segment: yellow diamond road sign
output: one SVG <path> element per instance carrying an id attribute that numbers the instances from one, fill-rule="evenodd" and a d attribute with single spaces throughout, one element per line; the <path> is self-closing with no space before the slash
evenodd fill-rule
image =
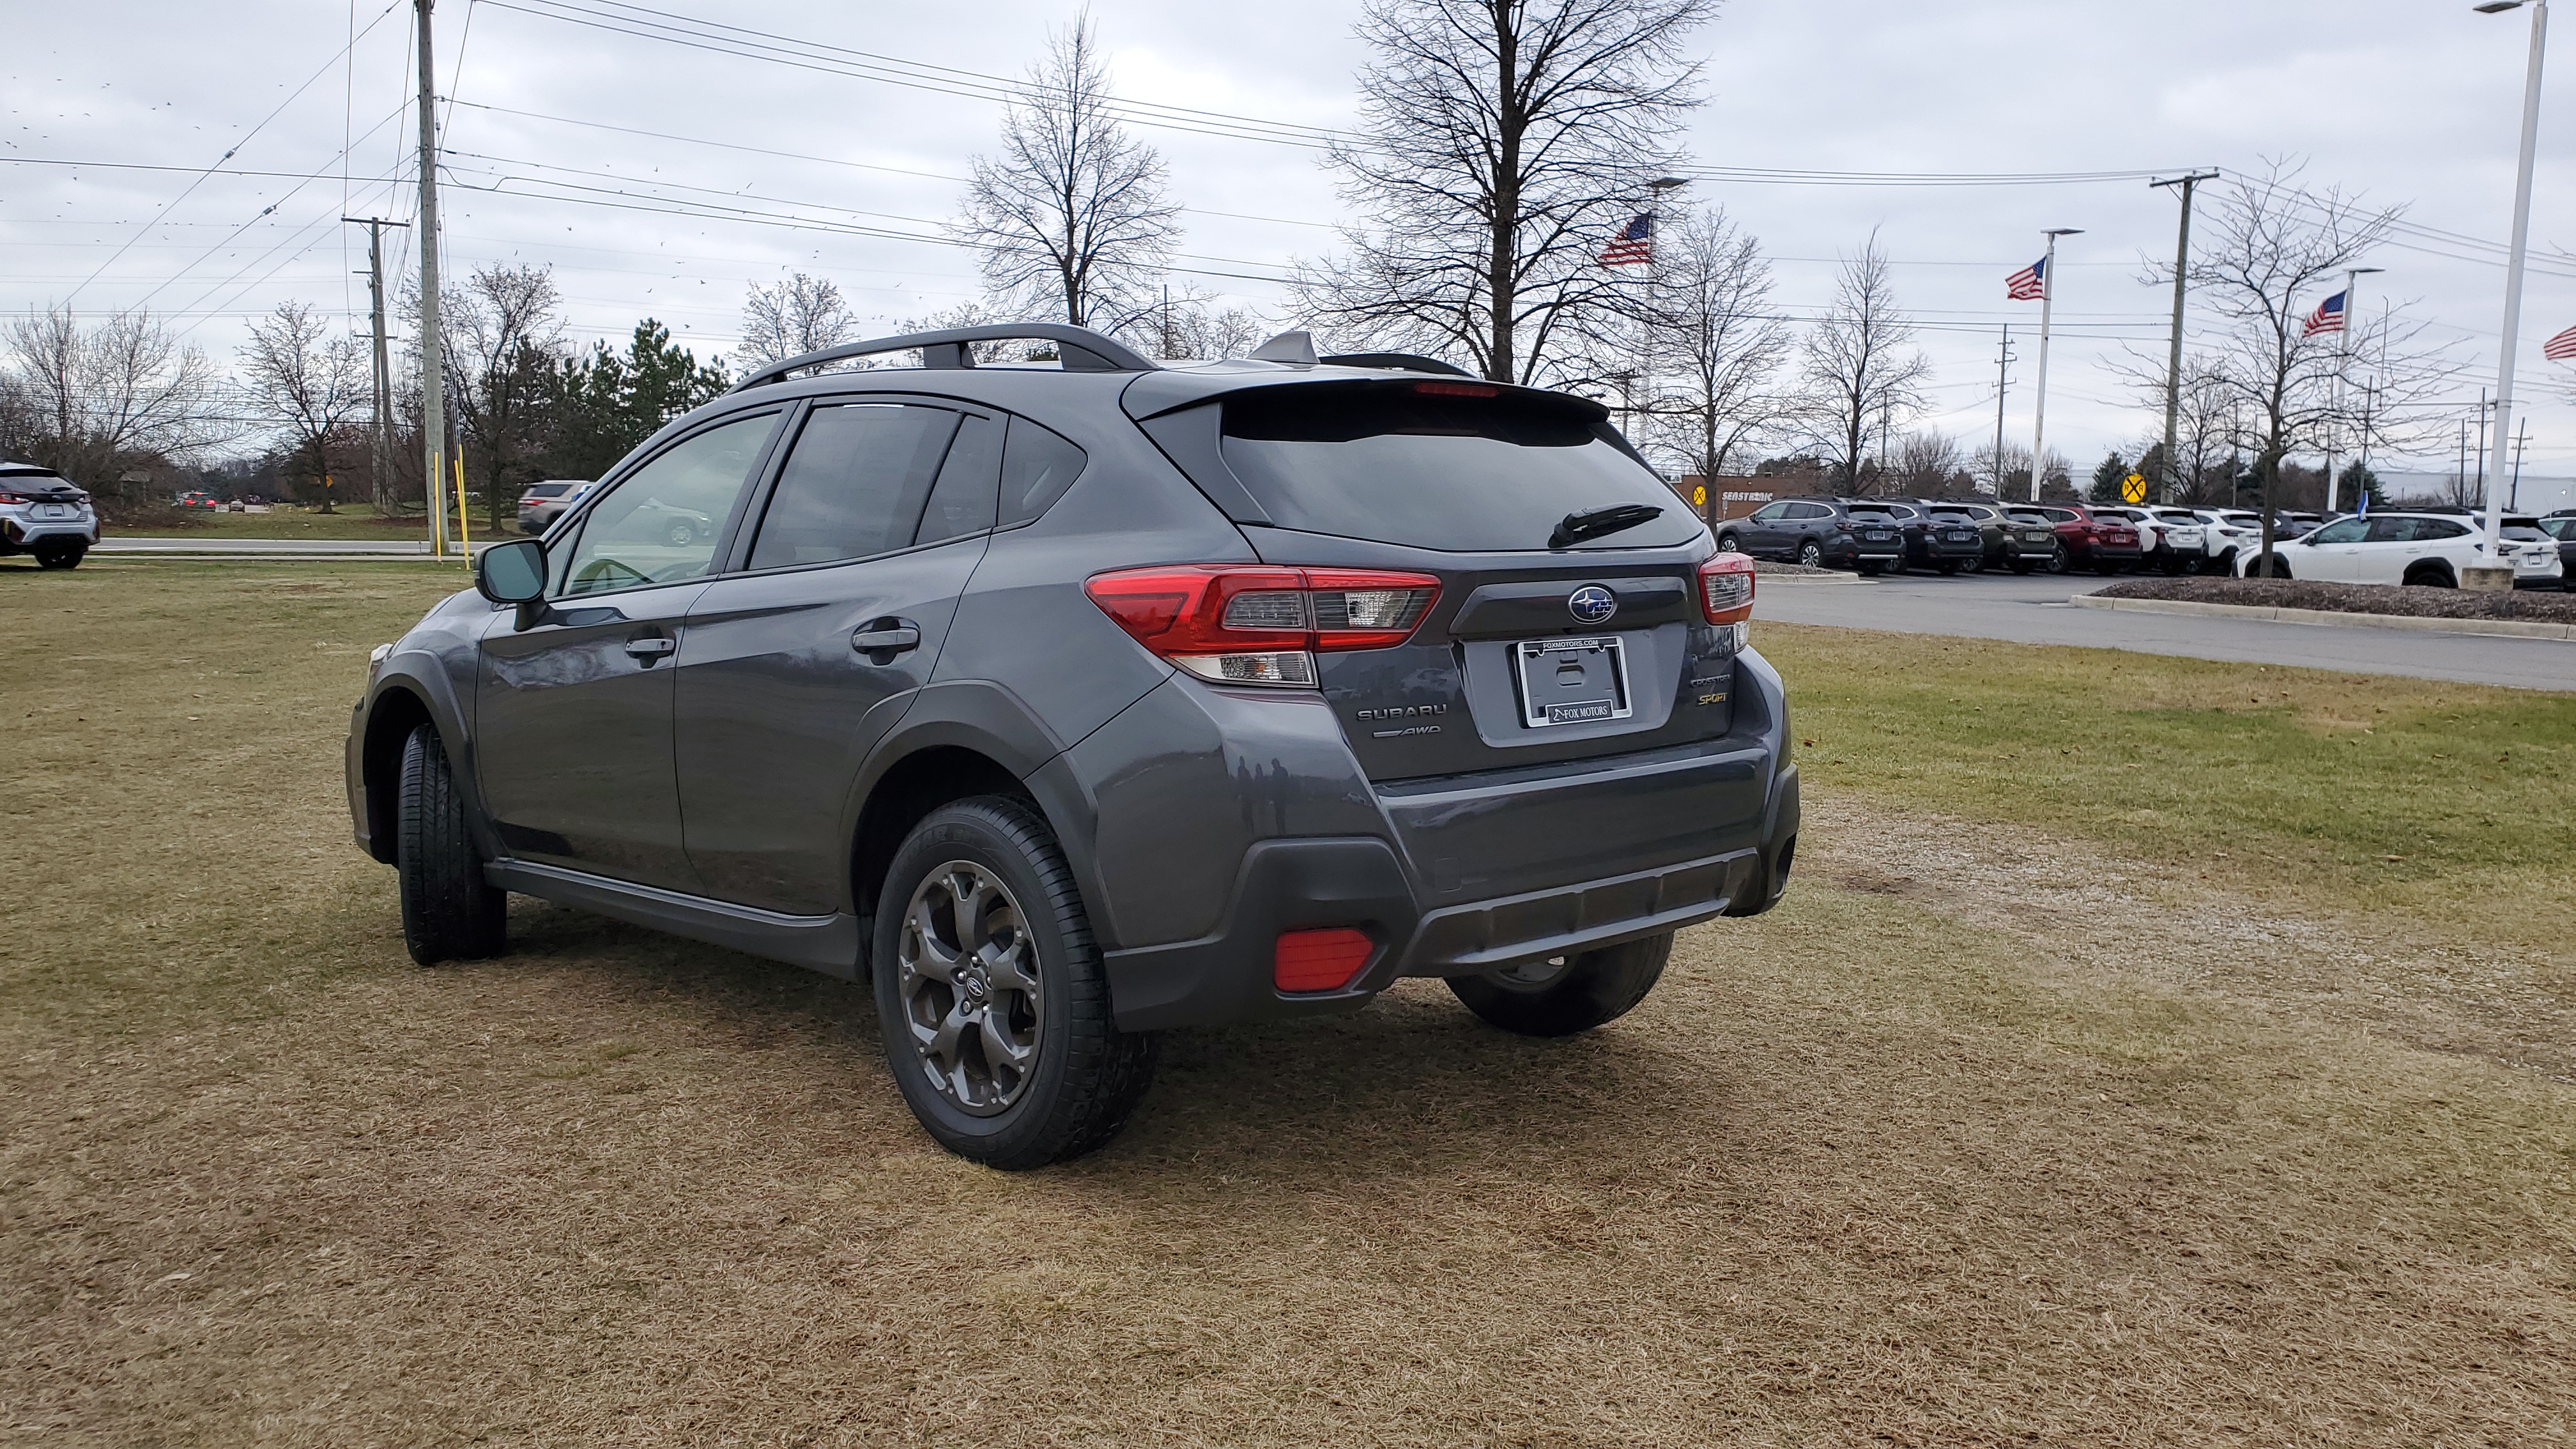
<path id="1" fill-rule="evenodd" d="M 2146 481 L 2140 474 L 2132 472 L 2122 480 L 2121 495 L 2124 502 L 2133 505 L 2142 504 L 2146 501 L 2148 490 Z"/>

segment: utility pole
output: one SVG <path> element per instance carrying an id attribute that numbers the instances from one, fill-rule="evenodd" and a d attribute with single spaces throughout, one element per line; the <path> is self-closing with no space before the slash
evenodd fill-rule
<path id="1" fill-rule="evenodd" d="M 2034 428 L 2033 469 L 2030 498 L 2033 503 L 2039 501 L 2045 469 L 2044 433 L 2047 368 L 2054 289 L 2054 258 L 2058 237 L 2082 234 L 2082 229 L 2060 228 L 2045 230 L 2047 250 L 2040 268 L 2042 319 L 2037 367 Z"/>
<path id="2" fill-rule="evenodd" d="M 402 228 L 408 224 L 371 217 L 342 217 L 342 221 L 360 223 L 368 226 L 373 376 L 373 416 L 370 459 L 371 488 L 383 502 L 385 485 L 391 471 L 391 385 L 383 285 L 381 230 L 388 226 Z"/>
<path id="3" fill-rule="evenodd" d="M 2004 324 L 1999 349 L 1998 378 L 1997 422 L 1993 457 L 1995 496 L 1999 503 L 2003 500 L 2005 491 L 2006 463 L 2004 449 L 2005 427 L 2005 397 L 2008 386 L 2008 368 L 2011 360 L 2009 324 Z"/>
<path id="4" fill-rule="evenodd" d="M 2170 343 L 2168 388 L 2163 439 L 2163 502 L 2168 505 L 2175 503 L 2177 468 L 2176 459 L 2180 378 L 2182 367 L 2187 275 L 2193 195 L 2198 182 L 2218 178 L 2219 171 L 2192 172 L 2182 177 L 2151 181 L 2153 188 L 2180 186 L 2180 215 Z"/>
<path id="5" fill-rule="evenodd" d="M 442 502 L 445 479 L 445 435 L 443 360 L 435 176 L 437 155 L 432 35 L 432 0 L 414 0 L 418 30 L 419 217 L 421 234 L 420 296 L 425 484 L 432 523 L 432 551 L 441 558 L 447 555 L 447 533 Z"/>
<path id="6" fill-rule="evenodd" d="M 2519 476 L 2525 447 L 2527 443 L 2528 420 L 2526 416 L 2520 423 L 2513 447 L 2513 464 L 2507 504 L 2508 511 L 2518 511 L 2518 496 Z"/>

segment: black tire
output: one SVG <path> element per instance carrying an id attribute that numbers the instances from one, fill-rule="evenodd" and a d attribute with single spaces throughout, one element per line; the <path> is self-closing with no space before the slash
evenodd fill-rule
<path id="1" fill-rule="evenodd" d="M 1074 879 L 1050 828 L 1034 807 L 1010 796 L 980 796 L 941 806 L 917 825 L 894 856 L 879 900 L 870 956 L 881 1036 L 890 1072 L 922 1127 L 948 1151 L 1001 1170 L 1028 1170 L 1093 1151 L 1116 1135 L 1146 1093 L 1152 1078 L 1157 1040 L 1150 1034 L 1121 1032 L 1114 1024 L 1105 973 Z M 1035 1054 L 1024 1071 L 995 1066 L 978 1037 L 970 1045 L 998 1099 L 980 1112 L 933 1083 L 929 1054 L 914 1041 L 912 1007 L 920 1004 L 952 1016 L 964 999 L 960 989 L 904 967 L 907 917 L 917 893 L 935 889 L 938 875 L 959 864 L 976 868 L 1001 886 L 1013 940 L 1022 926 L 1035 958 L 1036 1002 L 1004 1003 L 1005 987 L 981 986 L 974 996 L 1010 1013 L 1025 1012 Z"/>
<path id="2" fill-rule="evenodd" d="M 2456 580 L 2448 570 L 2438 565 L 2418 565 L 2406 574 L 2403 581 L 2406 586 L 2442 588 L 2456 588 Z"/>
<path id="3" fill-rule="evenodd" d="M 2161 563 L 2162 570 L 2168 577 L 2179 577 L 2192 570 L 2195 561 L 2187 559 L 2176 551 L 2166 554 Z"/>
<path id="4" fill-rule="evenodd" d="M 1669 957 L 1674 935 L 1668 932 L 1565 958 L 1553 958 L 1474 976 L 1449 978 L 1447 984 L 1464 1005 L 1489 1024 L 1523 1035 L 1545 1037 L 1567 1036 L 1592 1029 L 1626 1014 L 1643 1000 L 1657 982 Z"/>
<path id="5" fill-rule="evenodd" d="M 39 543 L 33 551 L 40 568 L 50 570 L 67 570 L 77 568 L 85 556 L 87 546 L 78 544 L 62 545 Z"/>
<path id="6" fill-rule="evenodd" d="M 2287 563 L 2275 555 L 2266 555 L 2247 564 L 2242 576 L 2246 578 L 2261 578 L 2279 580 L 2289 580 L 2292 576 Z"/>
<path id="7" fill-rule="evenodd" d="M 2095 563 L 2095 571 L 2099 576 L 2110 577 L 2121 571 L 2121 564 L 2115 561 L 2105 560 Z"/>
<path id="8" fill-rule="evenodd" d="M 2068 572 L 2072 565 L 2067 551 L 2062 543 L 2053 547 L 2045 562 L 2045 566 L 2051 574 L 2063 574 Z"/>
<path id="9" fill-rule="evenodd" d="M 1961 571 L 1962 565 L 1959 561 L 1951 560 L 1943 560 L 1936 565 L 1936 569 L 1939 574 L 1946 576 L 1955 576 Z"/>
<path id="10" fill-rule="evenodd" d="M 2014 574 L 2024 576 L 2030 574 L 2035 566 L 2035 561 L 2015 555 L 2007 560 L 2009 568 Z"/>
<path id="11" fill-rule="evenodd" d="M 400 776 L 396 850 L 403 930 L 407 952 L 424 967 L 451 959 L 480 959 L 499 955 L 506 945 L 506 892 L 488 883 L 467 823 L 465 801 L 434 726 L 424 724 L 414 730 L 404 744 Z"/>
<path id="12" fill-rule="evenodd" d="M 1736 553 L 1742 552 L 1739 535 L 1730 531 L 1718 535 L 1717 546 L 1720 552 Z"/>
<path id="13" fill-rule="evenodd" d="M 1822 548 L 1815 540 L 1809 539 L 1802 542 L 1797 550 L 1796 561 L 1802 566 L 1814 568 L 1824 567 L 1824 557 Z"/>

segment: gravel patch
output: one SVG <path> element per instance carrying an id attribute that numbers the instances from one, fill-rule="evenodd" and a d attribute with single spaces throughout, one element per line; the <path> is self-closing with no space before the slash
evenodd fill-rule
<path id="1" fill-rule="evenodd" d="M 2501 594 L 2435 588 L 2353 585 L 2283 579 L 2184 578 L 2125 580 L 2094 591 L 2095 597 L 2168 601 L 2426 618 L 2514 620 L 2576 624 L 2576 593 L 2527 591 Z"/>
<path id="2" fill-rule="evenodd" d="M 1756 575 L 1823 577 L 1834 575 L 1837 571 L 1827 568 L 1806 566 L 1798 564 L 1756 559 L 1754 565 Z"/>

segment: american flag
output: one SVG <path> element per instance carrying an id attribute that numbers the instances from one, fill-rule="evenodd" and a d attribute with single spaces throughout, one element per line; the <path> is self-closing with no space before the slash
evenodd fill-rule
<path id="1" fill-rule="evenodd" d="M 2045 297 L 2045 277 L 2048 259 L 2044 257 L 2031 265 L 2007 277 L 2007 294 L 2009 300 L 2039 300 Z"/>
<path id="2" fill-rule="evenodd" d="M 2550 338 L 2544 345 L 2544 355 L 2548 360 L 2561 361 L 2576 359 L 2576 327 L 2572 327 Z"/>
<path id="3" fill-rule="evenodd" d="M 1642 213 L 1633 217 L 1599 256 L 1599 264 L 1606 266 L 1616 266 L 1651 263 L 1653 259 L 1653 217 Z"/>
<path id="4" fill-rule="evenodd" d="M 2339 292 L 2322 300 L 2304 323 L 2303 336 L 2312 336 L 2324 332 L 2339 332 L 2344 330 L 2346 319 L 2346 293 Z"/>

